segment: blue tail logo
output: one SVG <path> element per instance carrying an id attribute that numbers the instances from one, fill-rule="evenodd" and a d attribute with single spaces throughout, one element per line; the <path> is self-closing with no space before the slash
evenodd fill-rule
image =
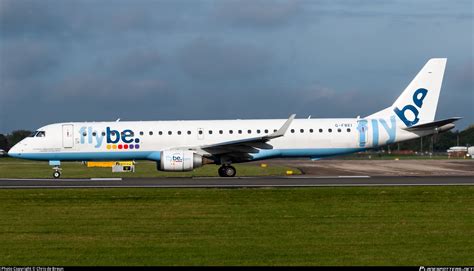
<path id="1" fill-rule="evenodd" d="M 410 127 L 418 123 L 419 119 L 418 116 L 419 114 L 418 107 L 420 110 L 423 104 L 423 101 L 426 96 L 428 92 L 429 91 L 423 88 L 418 88 L 413 95 L 413 101 L 415 105 L 415 106 L 411 104 L 405 105 L 401 110 L 397 107 L 394 108 L 394 111 L 397 116 L 402 120 L 407 127 Z M 414 117 L 412 120 L 408 120 L 406 116 L 406 111 L 410 111 L 413 115 Z"/>

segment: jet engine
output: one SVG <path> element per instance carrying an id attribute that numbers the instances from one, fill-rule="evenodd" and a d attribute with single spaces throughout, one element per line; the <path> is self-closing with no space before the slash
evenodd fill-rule
<path id="1" fill-rule="evenodd" d="M 169 150 L 165 151 L 160 151 L 160 161 L 157 165 L 157 169 L 161 171 L 190 171 L 194 169 L 202 166 L 203 164 L 208 163 L 207 159 L 202 156 L 191 151 L 181 150 Z"/>

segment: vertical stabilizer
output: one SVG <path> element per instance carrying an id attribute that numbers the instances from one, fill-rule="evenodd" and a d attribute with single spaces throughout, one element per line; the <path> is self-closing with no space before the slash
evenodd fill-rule
<path id="1" fill-rule="evenodd" d="M 447 59 L 445 58 L 433 58 L 428 61 L 408 86 L 391 106 L 383 110 L 369 116 L 366 118 L 385 117 L 395 114 L 407 128 L 417 124 L 432 122 L 435 118 L 436 111 Z"/>

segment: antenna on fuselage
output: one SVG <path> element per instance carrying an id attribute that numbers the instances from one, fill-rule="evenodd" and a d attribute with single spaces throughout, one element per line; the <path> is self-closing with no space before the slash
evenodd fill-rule
<path id="1" fill-rule="evenodd" d="M 119 118 L 114 122 L 119 122 L 120 120 L 120 118 Z"/>
<path id="2" fill-rule="evenodd" d="M 309 114 L 308 119 L 311 119 L 311 115 L 310 116 Z"/>

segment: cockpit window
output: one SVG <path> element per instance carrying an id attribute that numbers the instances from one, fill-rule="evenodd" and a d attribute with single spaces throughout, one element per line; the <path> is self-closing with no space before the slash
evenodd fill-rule
<path id="1" fill-rule="evenodd" d="M 45 131 L 36 131 L 32 132 L 29 136 L 30 137 L 45 137 Z"/>

